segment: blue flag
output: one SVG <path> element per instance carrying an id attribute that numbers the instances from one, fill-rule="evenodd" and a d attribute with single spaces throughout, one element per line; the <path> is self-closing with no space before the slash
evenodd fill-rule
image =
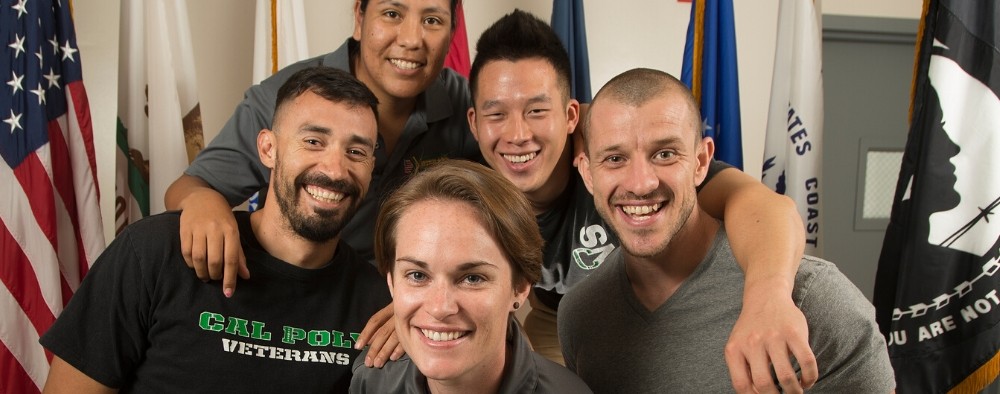
<path id="1" fill-rule="evenodd" d="M 568 52 L 571 64 L 571 96 L 582 103 L 589 103 L 592 98 L 590 82 L 589 64 L 583 3 L 583 0 L 554 0 L 551 21 L 551 26 L 559 37 Z"/>
<path id="2" fill-rule="evenodd" d="M 733 4 L 731 0 L 693 0 L 684 53 L 681 80 L 690 87 L 695 97 L 700 103 L 703 120 L 704 135 L 714 137 L 716 149 L 714 157 L 741 169 L 743 167 L 737 62 Z"/>

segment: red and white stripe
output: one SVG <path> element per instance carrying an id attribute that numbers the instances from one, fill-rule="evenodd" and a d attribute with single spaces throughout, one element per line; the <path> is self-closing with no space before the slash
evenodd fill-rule
<path id="1" fill-rule="evenodd" d="M 47 376 L 49 356 L 38 343 L 38 339 L 54 321 L 79 285 L 82 278 L 105 246 L 99 203 L 92 129 L 88 103 L 82 82 L 72 82 L 65 86 L 69 113 L 49 123 L 49 143 L 32 153 L 15 169 L 0 164 L 0 184 L 9 186 L 0 187 L 0 248 L 4 251 L 0 269 L 0 316 L 5 316 L 0 321 L 0 381 L 5 392 L 34 392 L 40 390 Z M 25 376 L 34 384 L 35 388 L 26 383 Z"/>

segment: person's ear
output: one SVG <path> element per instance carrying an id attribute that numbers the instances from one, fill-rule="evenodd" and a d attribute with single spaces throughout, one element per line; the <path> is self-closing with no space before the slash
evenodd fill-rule
<path id="1" fill-rule="evenodd" d="M 263 129 L 258 133 L 257 140 L 257 144 L 258 154 L 264 166 L 270 169 L 274 169 L 276 158 L 276 136 L 274 132 L 268 129 Z"/>
<path id="2" fill-rule="evenodd" d="M 575 131 L 580 122 L 581 109 L 581 105 L 578 101 L 574 99 L 570 99 L 568 104 L 566 108 L 567 128 L 567 133 L 572 135 Z"/>
<path id="3" fill-rule="evenodd" d="M 394 290 L 392 277 L 392 273 L 391 272 L 386 274 L 387 285 L 390 293 L 390 297 L 394 298 Z"/>
<path id="4" fill-rule="evenodd" d="M 695 173 L 695 184 L 696 186 L 701 184 L 707 176 L 709 167 L 710 164 L 714 155 L 714 140 L 710 137 L 703 137 L 701 141 L 699 141 L 696 154 L 697 166 Z"/>
<path id="5" fill-rule="evenodd" d="M 361 9 L 361 0 L 356 0 L 354 6 L 354 28 L 352 36 L 353 39 L 360 42 L 362 33 L 361 30 L 363 20 L 364 10 Z"/>
<path id="6" fill-rule="evenodd" d="M 469 125 L 471 131 L 475 139 L 479 142 L 478 130 L 476 122 L 477 113 L 476 115 L 475 107 L 470 107 L 467 112 L 467 121 Z"/>
<path id="7" fill-rule="evenodd" d="M 582 155 L 580 155 L 579 162 L 577 169 L 581 176 L 588 191 L 593 195 L 593 180 L 591 174 L 589 157 L 586 153 Z"/>
<path id="8" fill-rule="evenodd" d="M 515 286 L 513 299 L 511 311 L 513 313 L 522 306 L 525 305 L 531 288 L 531 284 L 526 280 L 522 280 L 519 284 Z"/>

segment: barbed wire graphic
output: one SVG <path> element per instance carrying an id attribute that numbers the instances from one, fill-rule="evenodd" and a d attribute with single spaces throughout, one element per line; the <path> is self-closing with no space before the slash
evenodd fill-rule
<path id="1" fill-rule="evenodd" d="M 923 302 L 910 305 L 908 309 L 894 308 L 892 320 L 897 321 L 905 317 L 914 318 L 925 315 L 930 309 L 939 310 L 949 304 L 953 298 L 960 298 L 971 292 L 977 282 L 987 277 L 992 277 L 1000 268 L 1000 254 L 995 251 L 992 258 L 983 264 L 981 272 L 970 280 L 962 282 L 955 286 L 953 292 L 945 293 L 933 298 L 930 302 Z M 989 223 L 989 217 L 1000 204 L 1000 196 L 984 208 L 979 208 L 980 213 L 938 245 L 944 247 L 949 247 L 968 233 L 974 227 L 982 221 Z"/>

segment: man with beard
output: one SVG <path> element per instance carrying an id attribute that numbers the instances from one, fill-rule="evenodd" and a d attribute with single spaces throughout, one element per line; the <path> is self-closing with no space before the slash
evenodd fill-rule
<path id="1" fill-rule="evenodd" d="M 354 31 L 336 51 L 290 65 L 246 91 L 244 98 L 220 132 L 163 195 L 166 208 L 184 210 L 181 219 L 181 243 L 186 261 L 202 279 L 223 279 L 223 291 L 230 295 L 235 291 L 237 274 L 248 279 L 251 271 L 242 267 L 243 256 L 232 240 L 240 238 L 230 209 L 260 190 L 260 204 L 265 204 L 269 170 L 255 157 L 254 142 L 258 131 L 271 126 L 275 92 L 292 73 L 305 67 L 324 66 L 351 72 L 378 97 L 378 133 L 374 151 L 370 193 L 361 200 L 356 217 L 345 224 L 341 239 L 352 246 L 365 260 L 374 261 L 372 251 L 374 223 L 380 201 L 420 168 L 443 158 L 482 159 L 463 115 L 470 105 L 466 80 L 455 71 L 443 67 L 455 25 L 456 0 L 353 0 Z"/>
<path id="2" fill-rule="evenodd" d="M 677 79 L 658 70 L 634 69 L 615 77 L 595 95 L 584 129 L 585 155 L 578 169 L 601 217 L 611 226 L 623 246 L 610 255 L 602 268 L 577 285 L 560 303 L 558 328 L 567 367 L 576 372 L 595 392 L 731 392 L 754 392 L 753 388 L 732 379 L 725 360 L 731 356 L 724 346 L 740 311 L 744 276 L 737 263 L 724 227 L 700 207 L 695 188 L 704 181 L 715 148 L 711 138 L 701 136 L 701 119 L 695 99 Z M 809 345 L 817 357 L 818 377 L 812 389 L 817 392 L 852 393 L 890 392 L 895 384 L 884 341 L 874 321 L 874 309 L 857 288 L 830 262 L 807 256 L 801 260 L 792 291 L 792 299 L 805 315 L 809 330 Z M 796 380 L 794 369 L 776 369 L 776 380 L 784 382 Z M 772 379 L 770 370 L 752 371 L 756 382 Z"/>
<path id="3" fill-rule="evenodd" d="M 256 277 L 229 299 L 222 294 L 220 283 L 198 281 L 183 264 L 179 236 L 179 212 L 170 212 L 148 218 L 129 226 L 101 255 L 64 312 L 40 341 L 54 356 L 45 391 L 50 392 L 104 392 L 114 390 L 142 392 L 346 392 L 351 379 L 350 367 L 358 353 L 352 344 L 370 316 L 390 302 L 385 281 L 367 261 L 358 257 L 349 245 L 339 242 L 342 226 L 350 220 L 367 191 L 372 172 L 377 134 L 377 98 L 362 84 L 344 71 L 318 66 L 294 73 L 278 90 L 273 127 L 259 132 L 256 145 L 261 161 L 270 171 L 269 204 L 254 213 L 236 213 L 241 236 L 240 247 Z"/>

